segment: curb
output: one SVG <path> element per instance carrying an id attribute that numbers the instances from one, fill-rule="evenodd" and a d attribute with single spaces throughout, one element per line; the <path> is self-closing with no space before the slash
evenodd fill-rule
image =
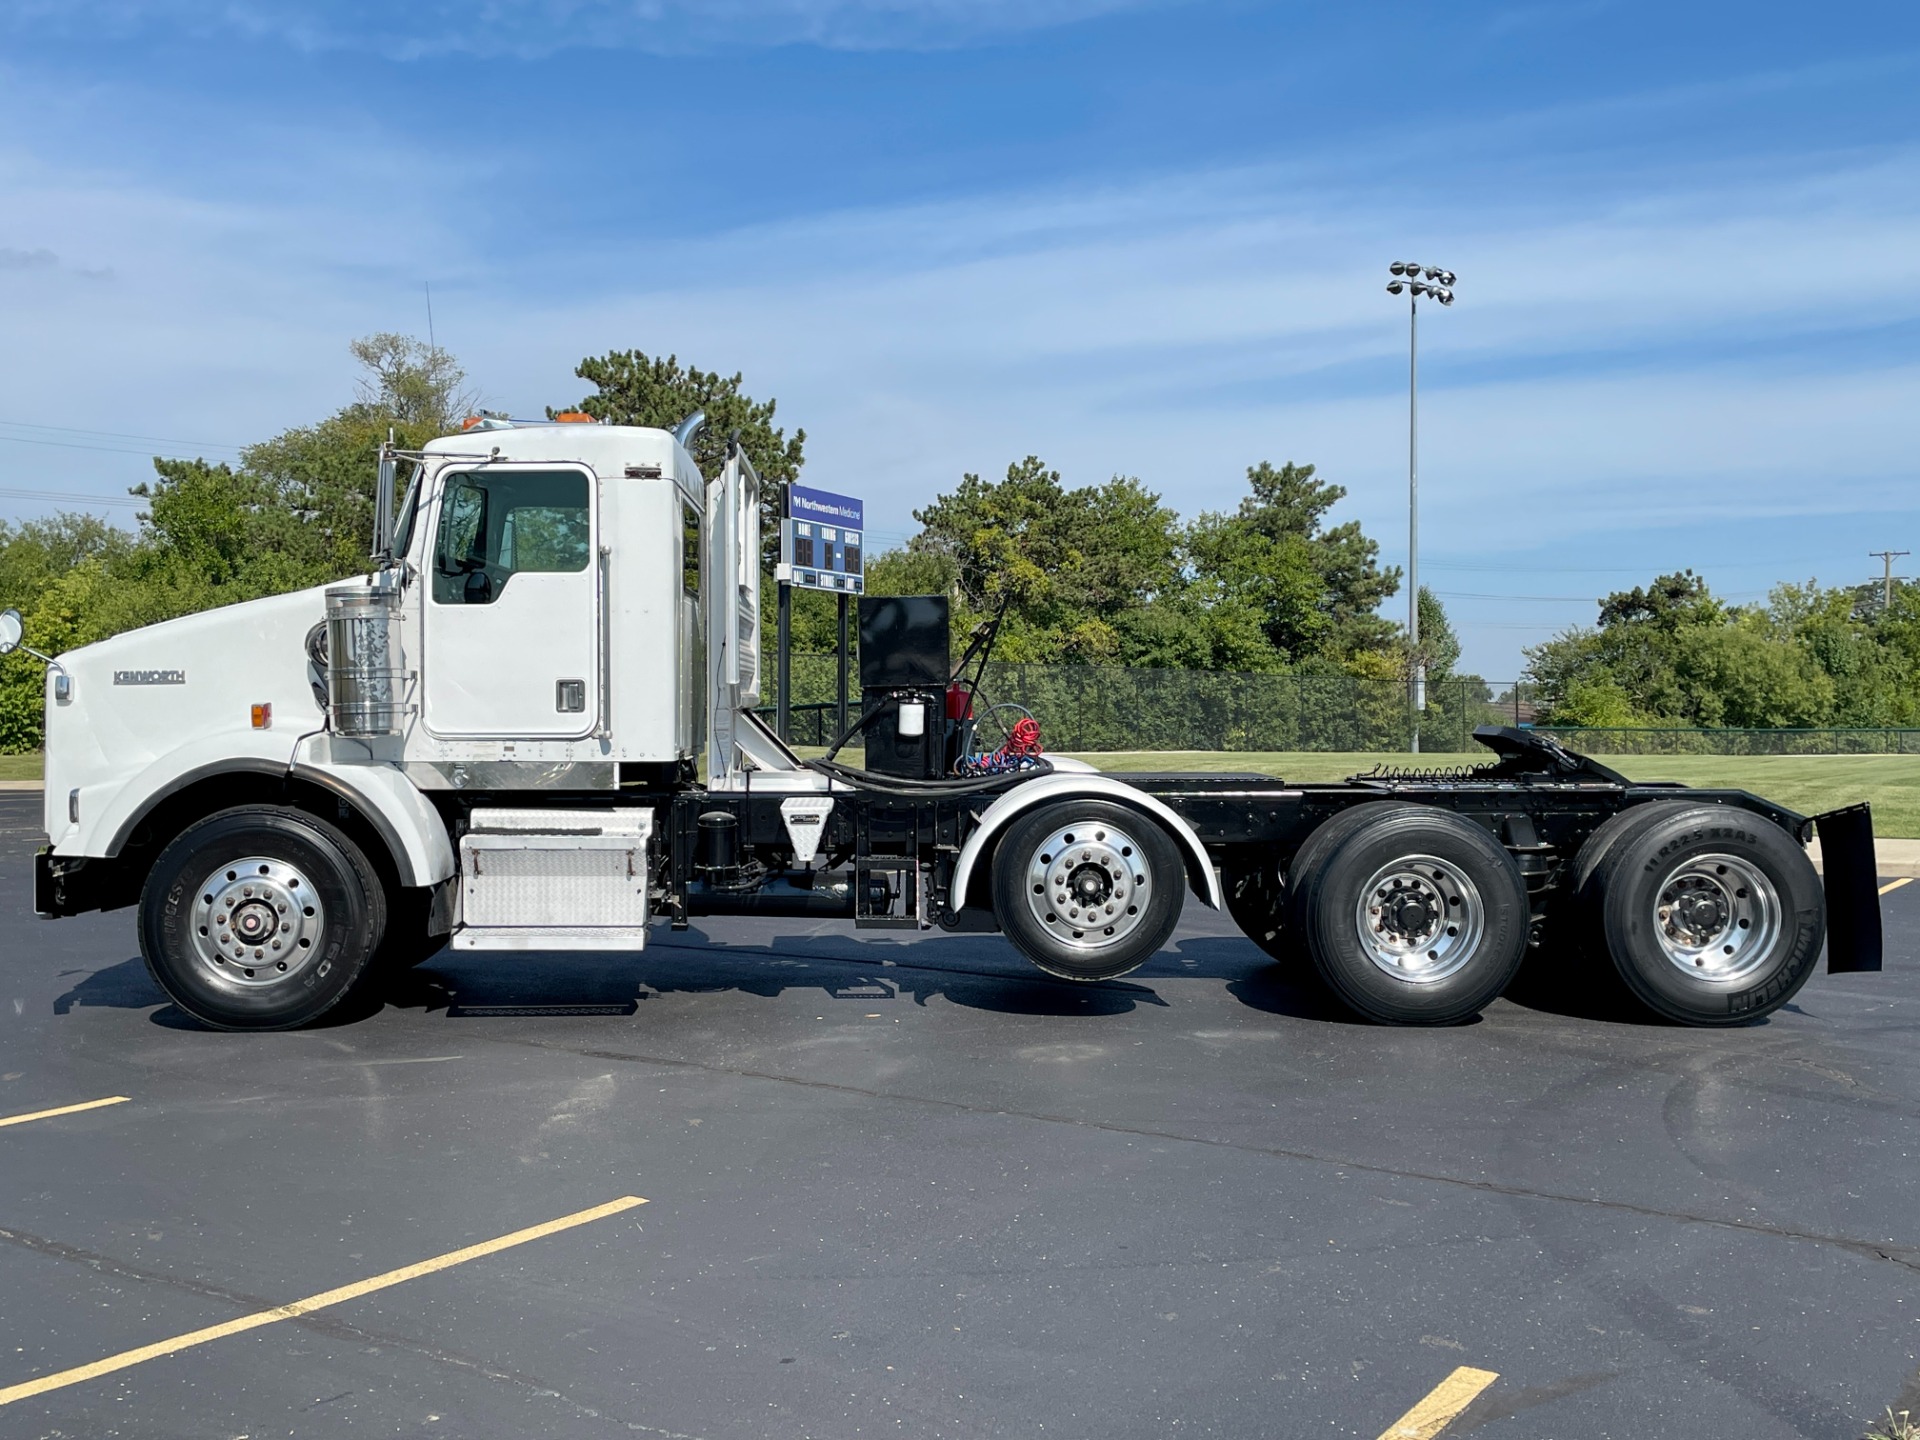
<path id="1" fill-rule="evenodd" d="M 1920 840 L 1880 837 L 1875 838 L 1876 869 L 1878 876 L 1884 879 L 1903 878 L 1920 878 Z M 1824 873 L 1819 842 L 1816 838 L 1809 846 L 1807 852 L 1817 871 Z"/>
<path id="2" fill-rule="evenodd" d="M 44 790 L 44 782 L 37 780 L 27 780 L 25 781 L 0 781 L 0 792 L 38 792 Z"/>

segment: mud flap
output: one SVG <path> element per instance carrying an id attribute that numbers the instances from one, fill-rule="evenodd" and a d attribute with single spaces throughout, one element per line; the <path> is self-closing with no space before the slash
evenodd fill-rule
<path id="1" fill-rule="evenodd" d="M 1827 912 L 1828 973 L 1879 972 L 1882 968 L 1883 942 L 1877 871 L 1870 807 L 1863 803 L 1814 816 L 1820 843 Z"/>

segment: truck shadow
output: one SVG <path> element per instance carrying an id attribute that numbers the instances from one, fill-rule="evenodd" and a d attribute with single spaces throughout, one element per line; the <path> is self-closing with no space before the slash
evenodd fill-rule
<path id="1" fill-rule="evenodd" d="M 443 951 L 422 965 L 369 985 L 363 1004 L 442 1012 L 452 1019 L 503 1018 L 529 1014 L 632 1014 L 652 996 L 740 994 L 768 1000 L 796 991 L 813 993 L 828 1001 L 860 1003 L 906 1000 L 921 1006 L 936 998 L 969 1008 L 1003 1014 L 1074 1017 L 1118 1015 L 1169 1003 L 1137 977 L 1089 984 L 1059 980 L 1034 971 L 993 937 L 951 937 L 922 958 L 909 943 L 865 943 L 842 936 L 782 936 L 765 945 L 720 942 L 692 929 L 653 941 L 641 955 L 480 956 Z"/>
<path id="2" fill-rule="evenodd" d="M 443 950 L 414 969 L 369 979 L 318 1022 L 320 1028 L 358 1023 L 390 1007 L 457 1019 L 632 1016 L 653 996 L 739 994 L 764 999 L 808 991 L 829 1002 L 865 1003 L 904 1000 L 923 1006 L 933 999 L 995 1014 L 1066 1017 L 1116 1017 L 1145 1006 L 1168 1008 L 1167 987 L 1177 981 L 1213 981 L 1241 1004 L 1256 1011 L 1327 1025 L 1366 1026 L 1321 984 L 1304 956 L 1277 963 L 1238 935 L 1187 936 L 1127 978 L 1090 983 L 1061 980 L 1036 971 L 998 936 L 952 936 L 931 947 L 912 941 L 865 941 L 841 934 L 768 936 L 763 944 L 744 944 L 691 930 L 662 936 L 640 954 L 469 955 Z M 1588 1021 L 1665 1027 L 1609 976 L 1595 978 L 1536 953 L 1505 996 L 1522 1008 Z M 75 976 L 52 1008 L 61 1017 L 78 1008 L 153 1009 L 152 1023 L 177 1030 L 206 1028 L 169 1003 L 137 957 Z"/>
<path id="3" fill-rule="evenodd" d="M 344 1011 L 358 999 L 366 1015 L 383 1005 L 443 1012 L 450 1018 L 507 1018 L 524 1015 L 630 1014 L 653 995 L 739 993 L 770 999 L 794 991 L 809 991 L 829 1001 L 872 1003 L 904 999 L 923 1006 L 933 999 L 995 1014 L 1063 1017 L 1117 1016 L 1145 1006 L 1170 1007 L 1164 986 L 1182 980 L 1214 981 L 1249 1009 L 1322 1023 L 1364 1025 L 1303 969 L 1272 964 L 1251 944 L 1236 937 L 1190 937 L 1126 978 L 1093 983 L 1062 980 L 1036 971 L 997 936 L 951 936 L 924 950 L 913 942 L 864 942 L 844 936 L 785 936 L 761 946 L 717 941 L 695 929 L 655 942 L 640 957 L 538 956 L 503 966 L 498 958 L 441 953 L 415 969 L 380 981 L 339 1007 Z"/>

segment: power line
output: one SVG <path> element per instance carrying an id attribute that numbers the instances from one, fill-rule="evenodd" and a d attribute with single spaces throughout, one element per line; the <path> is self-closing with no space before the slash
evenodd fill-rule
<path id="1" fill-rule="evenodd" d="M 154 453 L 151 449 L 138 449 L 42 439 L 7 435 L 0 435 L 0 441 L 82 450 L 101 453 L 108 453 L 153 459 Z M 175 456 L 163 458 L 182 458 Z"/>
<path id="2" fill-rule="evenodd" d="M 1488 592 L 1462 592 L 1429 590 L 1430 594 L 1442 598 L 1467 598 L 1483 600 L 1522 602 L 1573 603 L 1595 605 L 1602 604 L 1606 597 L 1584 596 L 1564 596 L 1492 593 Z M 1726 599 L 1757 598 L 1767 595 L 1768 591 L 1751 589 L 1718 592 L 1717 598 Z"/>
<path id="3" fill-rule="evenodd" d="M 67 502 L 98 506 L 137 506 L 149 503 L 141 497 L 127 496 L 116 497 L 68 492 L 0 487 L 0 498 Z"/>
<path id="4" fill-rule="evenodd" d="M 1657 564 L 1609 567 L 1574 567 L 1557 564 L 1536 566 L 1512 564 L 1475 564 L 1425 561 L 1424 568 L 1455 571 L 1495 573 L 1577 574 L 1619 574 L 1644 575 L 1659 569 Z M 1773 567 L 1840 563 L 1834 556 L 1817 558 L 1797 557 L 1774 559 L 1743 560 L 1737 563 L 1714 563 L 1717 570 L 1769 568 Z"/>
<path id="5" fill-rule="evenodd" d="M 1467 598 L 1489 600 L 1565 603 L 1596 604 L 1601 602 L 1594 596 L 1567 596 L 1500 594 L 1480 592 L 1458 592 L 1433 590 L 1428 593 L 1444 598 Z"/>
<path id="6" fill-rule="evenodd" d="M 247 447 L 224 442 L 213 442 L 121 432 L 110 432 L 92 428 L 59 426 L 34 422 L 22 422 L 0 419 L 0 426 L 15 428 L 53 431 L 57 433 L 139 441 L 213 449 L 239 450 Z"/>

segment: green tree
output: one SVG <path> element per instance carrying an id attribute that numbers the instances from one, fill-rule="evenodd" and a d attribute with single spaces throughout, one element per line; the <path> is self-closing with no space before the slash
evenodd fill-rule
<path id="1" fill-rule="evenodd" d="M 1703 712 L 1694 687 L 1699 676 L 1682 677 L 1678 663 L 1691 633 L 1725 626 L 1731 613 L 1710 591 L 1704 580 L 1689 570 L 1657 577 L 1649 586 L 1609 594 L 1599 602 L 1598 625 L 1592 629 L 1575 627 L 1527 651 L 1527 679 L 1537 686 L 1548 723 L 1557 723 L 1576 683 L 1604 678 L 1626 695 L 1637 724 L 1696 724 L 1690 717 Z"/>
<path id="2" fill-rule="evenodd" d="M 381 333 L 352 342 L 350 350 L 363 369 L 354 401 L 313 426 L 297 427 L 242 451 L 241 469 L 265 485 L 269 505 L 298 523 L 298 534 L 280 538 L 313 584 L 339 578 L 367 567 L 379 446 L 391 436 L 404 449 L 416 449 L 435 437 L 453 431 L 476 403 L 462 368 L 446 351 L 400 335 Z"/>
<path id="3" fill-rule="evenodd" d="M 756 401 L 742 392 L 743 374 L 728 376 L 679 364 L 677 356 L 651 357 L 636 349 L 583 359 L 574 373 L 597 387 L 574 408 L 609 423 L 671 429 L 697 409 L 706 412 L 706 425 L 694 438 L 691 454 L 709 479 L 724 465 L 729 436 L 736 432 L 746 454 L 768 489 L 797 480 L 804 461 L 805 431 L 797 428 L 790 439 L 774 422 L 776 400 Z"/>
<path id="4" fill-rule="evenodd" d="M 997 654 L 1008 661 L 1095 664 L 1137 664 L 1144 638 L 1143 613 L 1181 583 L 1177 516 L 1134 478 L 1117 476 L 1101 485 L 1071 489 L 1036 456 L 1010 465 L 1003 480 L 989 481 L 967 473 L 956 488 L 913 514 L 923 529 L 909 542 L 908 553 L 949 566 L 962 630 L 978 617 L 1008 607 Z"/>
<path id="5" fill-rule="evenodd" d="M 1767 634 L 1764 616 L 1752 615 L 1721 625 L 1693 625 L 1684 629 L 1676 657 L 1676 677 L 1685 699 L 1679 713 L 1684 723 L 1710 727 L 1761 728 L 1816 726 L 1831 724 L 1834 684 L 1805 650 Z"/>
<path id="6" fill-rule="evenodd" d="M 1398 590 L 1400 571 L 1379 566 L 1377 543 L 1367 537 L 1356 520 L 1328 527 L 1327 515 L 1346 495 L 1344 488 L 1318 478 L 1314 466 L 1288 462 L 1277 469 L 1265 460 L 1247 470 L 1250 492 L 1233 515 L 1201 514 L 1186 531 L 1185 542 L 1192 578 L 1213 604 L 1231 601 L 1258 611 L 1269 643 L 1282 659 L 1295 662 L 1311 657 L 1342 658 L 1391 646 L 1396 628 L 1377 613 L 1379 605 Z"/>
<path id="7" fill-rule="evenodd" d="M 1461 644 L 1442 603 L 1429 588 L 1423 585 L 1419 589 L 1418 608 L 1420 627 L 1420 652 L 1430 680 L 1446 680 L 1454 677 L 1462 652 Z"/>

